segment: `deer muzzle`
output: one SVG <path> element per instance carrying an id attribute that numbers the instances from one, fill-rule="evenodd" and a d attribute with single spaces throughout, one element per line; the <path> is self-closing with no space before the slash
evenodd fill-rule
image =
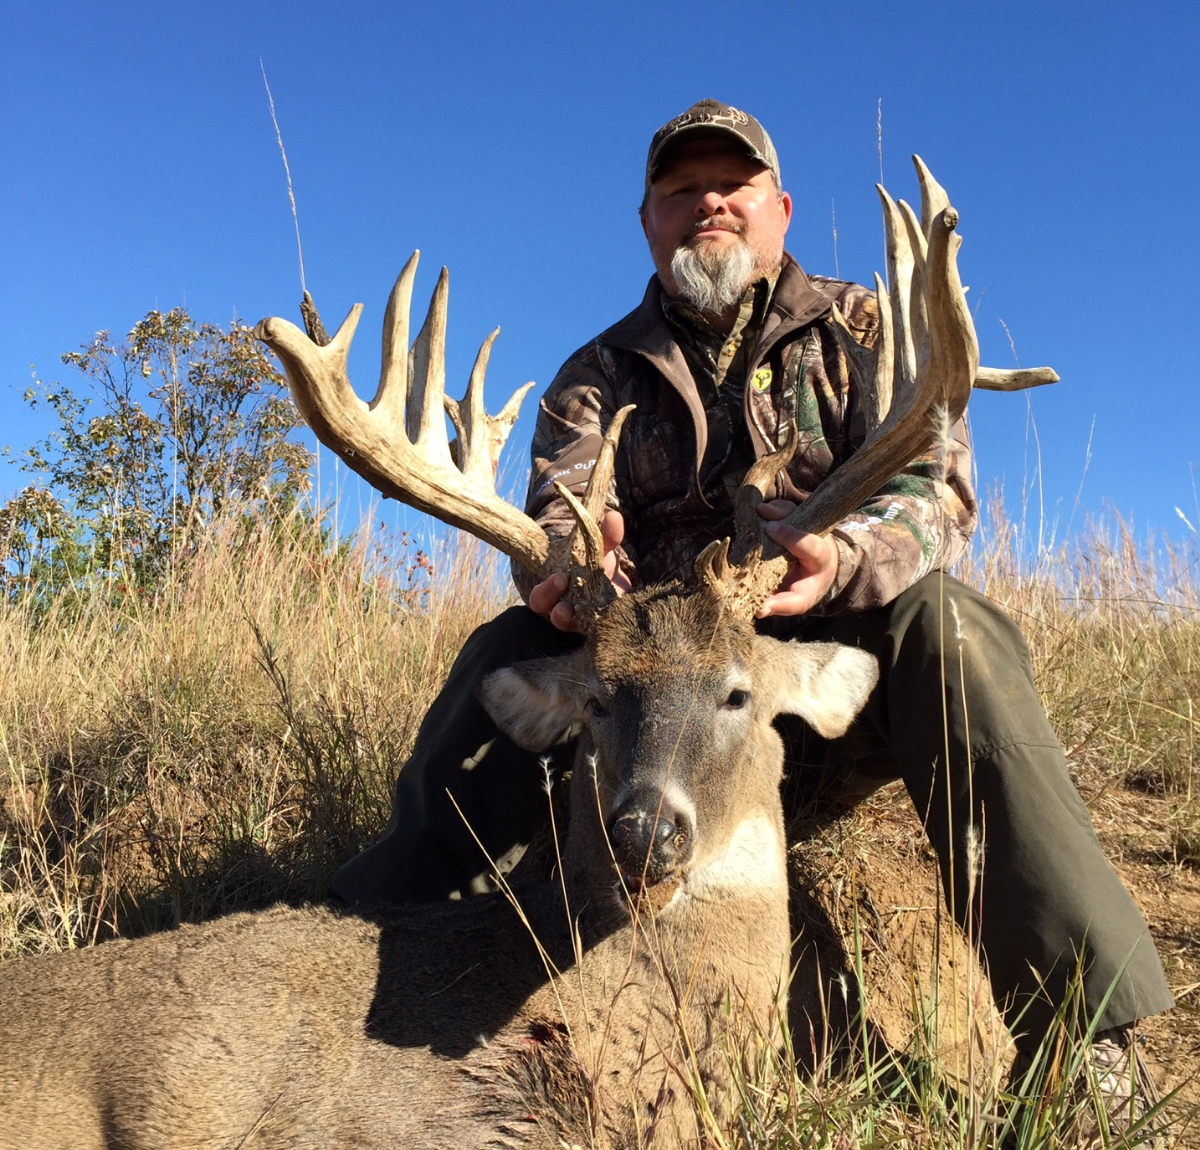
<path id="1" fill-rule="evenodd" d="M 675 805 L 662 793 L 633 795 L 609 821 L 609 837 L 615 859 L 627 884 L 637 888 L 656 885 L 684 868 L 691 857 L 694 835 L 689 814 Z"/>

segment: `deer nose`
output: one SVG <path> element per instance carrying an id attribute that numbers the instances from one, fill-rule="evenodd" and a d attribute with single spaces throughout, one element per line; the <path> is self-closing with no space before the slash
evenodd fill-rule
<path id="1" fill-rule="evenodd" d="M 616 861 L 626 877 L 653 886 L 684 865 L 691 856 L 693 835 L 686 812 L 676 809 L 663 797 L 655 794 L 647 802 L 631 801 L 610 821 L 609 836 Z"/>

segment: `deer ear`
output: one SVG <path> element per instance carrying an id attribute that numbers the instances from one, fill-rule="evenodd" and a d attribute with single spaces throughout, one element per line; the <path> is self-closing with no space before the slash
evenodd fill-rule
<path id="1" fill-rule="evenodd" d="M 580 730 L 589 693 L 590 661 L 585 651 L 581 650 L 567 655 L 520 662 L 487 675 L 480 684 L 478 696 L 485 709 L 503 733 L 525 750 L 541 752 L 576 736 Z"/>
<path id="2" fill-rule="evenodd" d="M 799 715 L 824 737 L 831 738 L 843 735 L 864 705 L 878 679 L 878 665 L 875 657 L 859 649 L 828 642 L 774 642 L 776 648 L 772 660 L 776 661 L 778 687 L 777 712 Z"/>

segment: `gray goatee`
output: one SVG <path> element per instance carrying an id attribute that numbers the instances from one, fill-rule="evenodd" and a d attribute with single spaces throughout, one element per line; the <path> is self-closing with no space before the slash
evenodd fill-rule
<path id="1" fill-rule="evenodd" d="M 754 254 L 743 240 L 730 248 L 724 248 L 714 244 L 705 243 L 696 248 L 681 245 L 672 256 L 671 269 L 678 296 L 702 312 L 719 314 L 738 303 L 754 275 L 756 263 Z"/>

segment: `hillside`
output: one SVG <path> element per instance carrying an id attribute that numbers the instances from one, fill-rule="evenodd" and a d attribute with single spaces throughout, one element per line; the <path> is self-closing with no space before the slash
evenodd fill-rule
<path id="1" fill-rule="evenodd" d="M 391 780 L 411 744 L 420 717 L 470 628 L 495 611 L 508 591 L 496 564 L 473 545 L 431 560 L 402 540 L 366 540 L 335 550 L 311 523 L 283 533 L 234 521 L 210 531 L 191 563 L 154 597 L 121 597 L 102 587 L 0 608 L 0 652 L 9 671 L 0 684 L 4 769 L 0 776 L 0 957 L 77 947 L 271 903 L 323 897 L 332 869 L 374 837 L 387 818 Z M 1040 688 L 1104 845 L 1150 921 L 1179 1007 L 1146 1027 L 1148 1049 L 1173 1100 L 1180 1146 L 1200 1146 L 1200 780 L 1194 754 L 1200 679 L 1200 589 L 1189 556 L 1162 551 L 1156 567 L 1118 522 L 1099 527 L 1030 570 L 1016 560 L 1018 532 L 998 521 L 961 574 L 1008 608 L 1030 640 Z M 978 972 L 961 946 L 955 961 L 939 911 L 932 858 L 905 796 L 892 787 L 847 817 L 808 832 L 796 850 L 797 920 L 822 967 L 802 964 L 795 996 L 824 1001 L 839 974 L 862 967 L 868 1021 L 891 1051 L 937 1049 L 948 1077 L 1000 1080 L 1006 1044 L 990 1019 Z M 910 1103 L 873 1116 L 874 1126 L 914 1145 L 960 1145 L 959 1136 L 930 1134 L 937 1124 Z M 824 1067 L 847 1109 L 845 1146 L 868 1144 L 851 1104 L 854 1058 L 849 1069 Z M 914 1005 L 936 991 L 942 1004 L 934 1025 L 914 1028 Z M 942 939 L 940 965 L 930 951 Z"/>

